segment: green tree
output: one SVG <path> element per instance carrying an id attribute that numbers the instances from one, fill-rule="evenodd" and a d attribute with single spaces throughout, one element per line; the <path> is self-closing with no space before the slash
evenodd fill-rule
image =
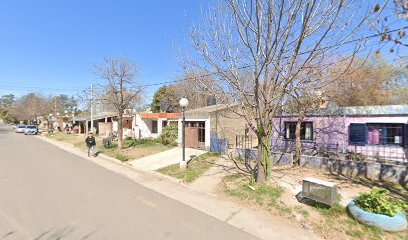
<path id="1" fill-rule="evenodd" d="M 12 106 L 15 101 L 15 96 L 13 94 L 9 94 L 7 95 L 3 95 L 0 99 L 0 108 L 7 108 Z"/>
<path id="2" fill-rule="evenodd" d="M 151 104 L 151 108 L 152 112 L 158 112 L 162 111 L 169 112 L 176 112 L 179 110 L 178 106 L 178 102 L 181 96 L 177 93 L 176 87 L 174 85 L 170 85 L 168 86 L 161 86 L 156 92 L 153 97 L 153 100 Z"/>
<path id="3" fill-rule="evenodd" d="M 4 120 L 8 122 L 14 122 L 15 120 L 15 118 L 13 114 L 12 113 L 12 108 L 15 101 L 15 96 L 12 94 L 7 94 L 9 95 L 5 95 L 1 96 L 0 101 L 0 119 Z"/>

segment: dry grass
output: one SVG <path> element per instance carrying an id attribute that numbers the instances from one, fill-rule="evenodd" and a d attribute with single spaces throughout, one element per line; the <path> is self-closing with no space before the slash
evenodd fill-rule
<path id="1" fill-rule="evenodd" d="M 346 208 L 336 204 L 330 208 L 324 205 L 318 203 L 312 202 L 305 204 L 298 202 L 294 196 L 284 189 L 272 184 L 263 184 L 254 188 L 249 186 L 249 180 L 246 176 L 237 174 L 224 177 L 222 184 L 222 192 L 227 198 L 245 206 L 250 207 L 259 211 L 263 211 L 275 216 L 279 216 L 298 224 L 300 227 L 314 231 L 324 239 L 336 240 L 351 239 L 382 240 L 382 239 L 403 240 L 408 240 L 408 230 L 400 233 L 388 233 L 376 228 L 365 226 L 350 218 L 347 213 Z"/>
<path id="2" fill-rule="evenodd" d="M 124 140 L 123 147 L 124 145 L 124 149 L 118 150 L 117 147 L 117 142 L 113 142 L 109 148 L 105 148 L 102 144 L 103 137 L 96 136 L 96 149 L 95 149 L 97 153 L 102 153 L 122 161 L 137 159 L 157 153 L 173 148 L 175 146 L 168 146 L 164 145 L 157 141 L 151 140 Z M 87 151 L 87 148 L 85 142 L 85 135 L 76 135 L 61 133 L 57 133 L 53 135 L 46 134 L 45 136 L 52 139 L 69 143 L 76 147 Z"/>
<path id="3" fill-rule="evenodd" d="M 199 156 L 195 158 L 188 163 L 188 168 L 184 171 L 180 170 L 179 164 L 176 164 L 157 170 L 159 172 L 182 180 L 182 181 L 190 183 L 194 181 L 202 175 L 214 165 L 220 154 L 217 153 L 210 152 Z"/>

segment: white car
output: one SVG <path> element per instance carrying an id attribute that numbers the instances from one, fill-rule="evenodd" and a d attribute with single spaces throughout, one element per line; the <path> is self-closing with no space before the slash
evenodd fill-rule
<path id="1" fill-rule="evenodd" d="M 37 127 L 34 125 L 27 125 L 25 129 L 23 131 L 25 135 L 36 135 L 38 132 Z"/>
<path id="2" fill-rule="evenodd" d="M 20 124 L 21 125 L 17 125 L 15 129 L 15 132 L 18 133 L 23 133 L 26 128 L 26 125 Z"/>

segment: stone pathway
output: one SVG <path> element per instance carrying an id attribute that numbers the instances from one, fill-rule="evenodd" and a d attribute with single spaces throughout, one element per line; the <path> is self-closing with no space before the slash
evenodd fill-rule
<path id="1" fill-rule="evenodd" d="M 172 165 L 179 163 L 182 158 L 182 147 L 177 147 L 172 149 L 155 154 L 148 156 L 135 160 L 128 162 L 128 164 L 140 170 L 148 171 L 152 171 Z M 199 156 L 200 155 L 206 153 L 206 151 L 200 150 L 198 149 L 186 148 L 186 161 L 193 157 Z"/>

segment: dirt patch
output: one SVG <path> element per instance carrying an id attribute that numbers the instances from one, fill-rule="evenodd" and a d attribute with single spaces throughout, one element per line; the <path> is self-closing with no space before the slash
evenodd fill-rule
<path id="1" fill-rule="evenodd" d="M 300 227 L 315 232 L 324 239 L 338 240 L 349 239 L 365 239 L 369 240 L 380 239 L 408 239 L 408 231 L 397 233 L 387 233 L 375 228 L 365 226 L 350 218 L 346 212 L 346 208 L 337 204 L 330 208 L 321 204 L 315 203 L 304 204 L 299 202 L 291 191 L 279 186 L 277 181 L 271 181 L 270 184 L 253 189 L 248 186 L 249 180 L 248 176 L 240 175 L 232 175 L 224 178 L 222 184 L 220 184 L 220 196 L 234 202 L 261 212 L 280 217 L 284 220 L 295 223 Z M 334 180 L 328 176 L 325 178 L 325 173 L 302 172 L 302 174 L 298 173 L 303 169 L 281 168 L 279 172 L 281 178 L 295 182 L 300 182 L 303 174 L 326 180 Z M 352 193 L 360 191 L 365 191 L 365 187 L 354 183 L 350 183 L 335 179 L 338 184 L 344 189 Z"/>

